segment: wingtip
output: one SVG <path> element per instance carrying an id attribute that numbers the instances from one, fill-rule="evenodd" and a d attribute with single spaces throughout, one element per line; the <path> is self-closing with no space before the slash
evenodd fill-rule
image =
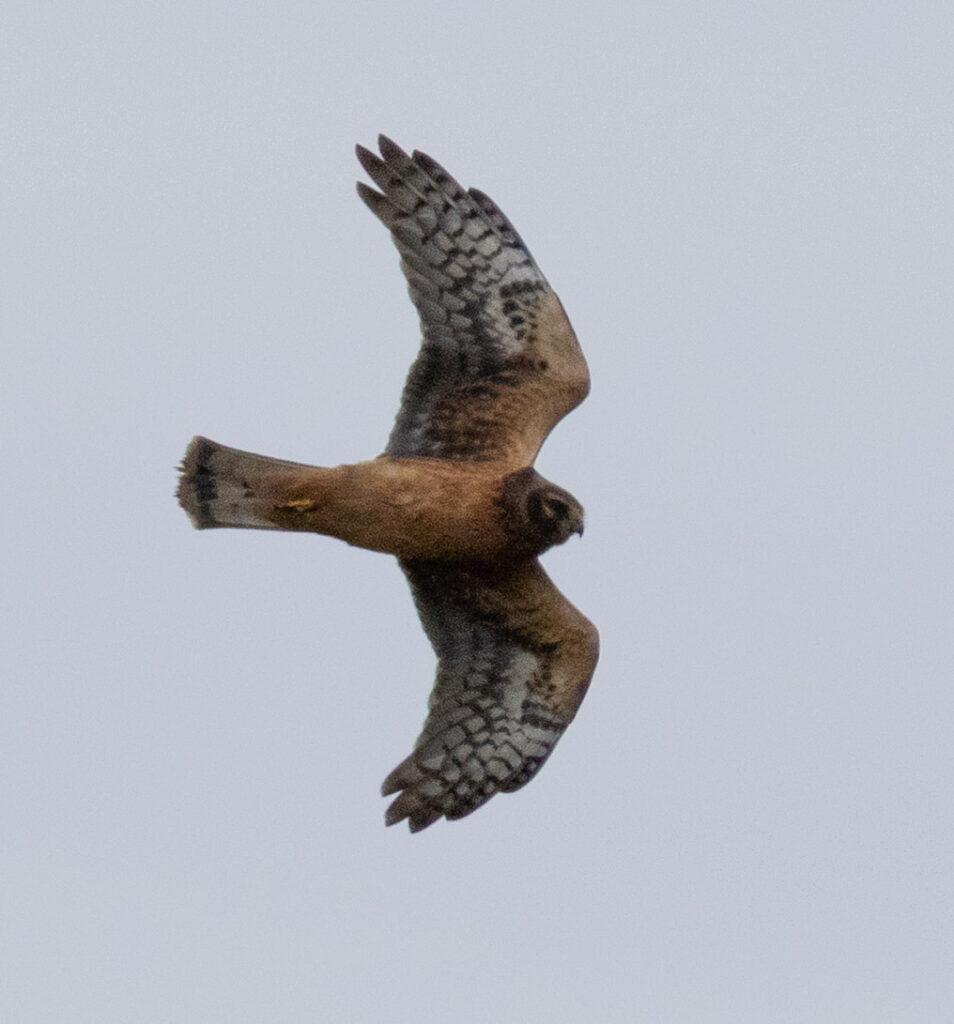
<path id="1" fill-rule="evenodd" d="M 386 826 L 394 825 L 406 820 L 408 825 L 409 833 L 414 834 L 423 831 L 442 817 L 441 812 L 433 809 L 416 806 L 412 808 L 398 805 L 400 798 L 388 808 L 385 817 Z"/>
<path id="2" fill-rule="evenodd" d="M 407 816 L 396 809 L 397 801 L 393 801 L 388 807 L 385 812 L 385 824 L 388 828 L 397 824 Z"/>
<path id="3" fill-rule="evenodd" d="M 360 164 L 366 173 L 374 179 L 376 175 L 384 165 L 384 161 L 374 152 L 359 144 L 355 148 L 355 153 Z"/>
<path id="4" fill-rule="evenodd" d="M 396 793 L 403 788 L 403 784 L 396 778 L 397 770 L 396 768 L 382 783 L 380 792 L 382 797 L 390 796 Z"/>
<path id="5" fill-rule="evenodd" d="M 387 135 L 380 133 L 377 137 L 377 144 L 380 155 L 376 153 L 359 143 L 355 145 L 355 154 L 367 171 L 369 163 L 376 166 L 395 158 L 408 160 L 408 154 Z"/>
<path id="6" fill-rule="evenodd" d="M 407 160 L 408 156 L 406 152 L 389 137 L 382 133 L 378 135 L 377 141 L 380 152 L 385 161 L 397 159 L 400 160 Z"/>
<path id="7" fill-rule="evenodd" d="M 408 790 L 404 790 L 389 806 L 385 813 L 385 824 L 389 827 L 397 824 L 407 819 L 409 831 L 413 834 L 422 831 L 439 819 L 442 815 L 441 811 L 421 804 L 419 800 Z"/>
<path id="8" fill-rule="evenodd" d="M 423 777 L 413 760 L 413 755 L 396 767 L 384 780 L 381 787 L 382 797 L 397 795 L 385 811 L 385 823 L 388 827 L 406 819 L 411 833 L 423 830 L 443 816 L 443 810 L 429 801 L 425 800 L 415 787 Z"/>
<path id="9" fill-rule="evenodd" d="M 390 203 L 384 195 L 365 183 L 358 181 L 356 185 L 357 194 L 369 209 L 390 228 L 393 210 Z"/>

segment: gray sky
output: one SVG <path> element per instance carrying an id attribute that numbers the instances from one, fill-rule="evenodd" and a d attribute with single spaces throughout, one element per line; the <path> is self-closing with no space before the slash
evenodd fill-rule
<path id="1" fill-rule="evenodd" d="M 8 4 L 1 33 L 3 429 L 6 508 L 0 667 L 0 1020 L 15 1022 L 457 1021 L 948 1022 L 954 1018 L 954 818 L 952 814 L 954 234 L 954 15 L 948 3 L 818 4 L 279 3 L 263 4 Z M 545 556 L 547 571 L 602 631 L 603 659 L 578 718 L 536 781 L 456 824 L 440 823 L 419 836 L 384 827 L 380 780 L 411 750 L 435 667 L 396 564 L 324 538 L 192 529 L 173 498 L 175 467 L 192 433 L 294 460 L 331 464 L 376 455 L 384 445 L 419 334 L 388 235 L 354 196 L 354 142 L 372 145 L 378 130 L 432 155 L 507 211 L 565 303 L 592 367 L 592 397 L 551 435 L 538 466 L 587 505 L 587 536 Z"/>

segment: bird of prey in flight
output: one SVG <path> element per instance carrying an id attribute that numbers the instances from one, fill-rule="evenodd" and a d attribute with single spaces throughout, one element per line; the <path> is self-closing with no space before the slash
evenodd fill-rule
<path id="1" fill-rule="evenodd" d="M 557 589 L 538 562 L 539 554 L 583 531 L 583 509 L 574 497 L 538 474 L 532 464 L 552 427 L 585 398 L 589 389 L 589 370 L 563 307 L 510 222 L 485 193 L 463 188 L 435 161 L 419 151 L 409 155 L 382 135 L 378 155 L 357 146 L 357 158 L 378 189 L 358 183 L 359 196 L 391 232 L 421 325 L 423 342 L 406 380 L 398 416 L 383 454 L 368 461 L 327 469 L 234 450 L 202 437 L 193 438 L 184 458 L 177 498 L 197 528 L 232 527 L 314 532 L 398 557 L 438 663 L 427 716 L 413 751 L 383 782 L 384 795 L 398 794 L 385 813 L 388 825 L 407 818 L 411 831 L 469 814 L 499 791 L 513 791 L 531 780 L 573 718 L 586 692 L 598 658 L 598 631 Z"/>

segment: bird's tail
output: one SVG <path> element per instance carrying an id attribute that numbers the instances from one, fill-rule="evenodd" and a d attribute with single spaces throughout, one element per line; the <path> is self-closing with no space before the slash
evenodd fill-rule
<path id="1" fill-rule="evenodd" d="M 197 528 L 231 527 L 235 528 L 278 529 L 284 528 L 267 516 L 275 507 L 274 498 L 277 484 L 288 479 L 290 473 L 296 474 L 311 467 L 227 447 L 204 437 L 195 437 L 189 445 L 180 468 L 181 474 L 177 492 L 178 501 Z"/>

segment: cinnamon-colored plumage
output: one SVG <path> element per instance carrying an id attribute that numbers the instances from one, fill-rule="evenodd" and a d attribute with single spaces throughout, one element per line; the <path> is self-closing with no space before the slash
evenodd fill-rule
<path id="1" fill-rule="evenodd" d="M 563 308 L 510 223 L 484 193 L 463 190 L 436 162 L 416 151 L 411 157 L 381 136 L 379 157 L 358 146 L 358 158 L 381 192 L 359 183 L 359 194 L 391 231 L 424 332 L 421 350 L 409 374 L 397 420 L 384 454 L 370 461 L 331 468 L 306 466 L 236 450 L 195 437 L 184 459 L 177 497 L 197 528 L 236 527 L 316 532 L 397 556 L 409 580 L 421 620 L 438 657 L 438 671 L 425 726 L 412 754 L 384 781 L 384 794 L 399 793 L 386 814 L 388 824 L 407 818 L 413 832 L 441 817 L 462 818 L 499 791 L 516 789 L 532 777 L 575 714 L 596 666 L 598 632 L 551 583 L 535 556 L 583 529 L 582 507 L 571 495 L 542 478 L 531 466 L 551 427 L 585 397 L 590 386 L 586 363 Z"/>

